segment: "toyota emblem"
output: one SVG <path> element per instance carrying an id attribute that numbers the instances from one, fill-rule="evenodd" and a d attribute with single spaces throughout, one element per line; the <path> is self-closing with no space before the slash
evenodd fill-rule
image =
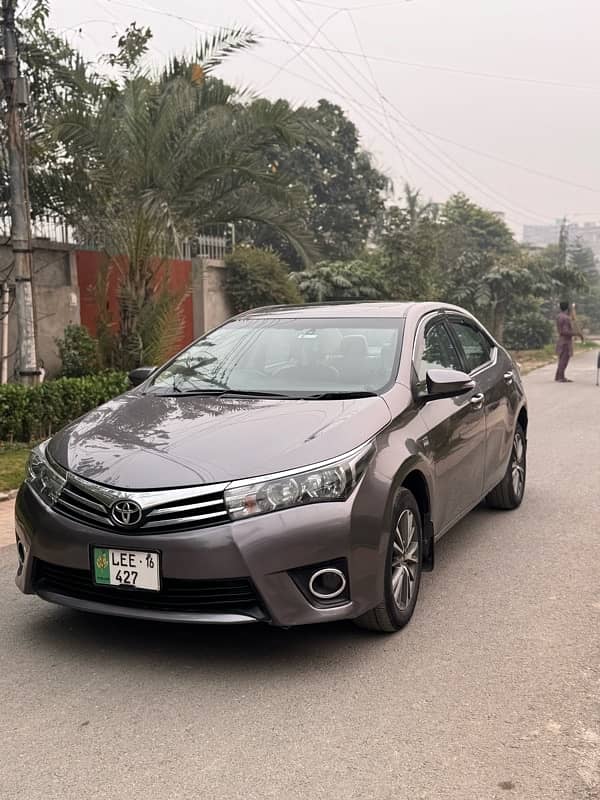
<path id="1" fill-rule="evenodd" d="M 139 504 L 134 501 L 128 500 L 123 500 L 115 503 L 111 509 L 111 515 L 114 522 L 123 527 L 132 527 L 136 526 L 141 522 L 142 516 L 142 510 Z"/>

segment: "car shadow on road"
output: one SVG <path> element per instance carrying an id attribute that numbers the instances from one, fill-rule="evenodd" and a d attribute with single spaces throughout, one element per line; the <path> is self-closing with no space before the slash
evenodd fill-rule
<path id="1" fill-rule="evenodd" d="M 412 621 L 402 632 L 392 637 L 358 629 L 351 622 L 332 623 L 281 629 L 262 624 L 227 626 L 202 626 L 149 622 L 75 612 L 61 607 L 43 605 L 44 613 L 35 613 L 33 607 L 21 618 L 27 629 L 23 633 L 49 654 L 70 658 L 76 653 L 78 662 L 102 658 L 103 662 L 151 663 L 157 669 L 191 664 L 209 670 L 227 666 L 228 674 L 235 674 L 237 668 L 244 671 L 293 665 L 297 669 L 322 666 L 324 662 L 339 663 L 350 655 L 352 659 L 391 647 L 400 649 L 418 647 L 419 638 L 427 627 L 430 616 L 438 617 L 445 612 L 440 607 L 440 595 L 445 596 L 456 587 L 455 572 L 460 574 L 461 566 L 468 562 L 494 527 L 494 516 L 490 511 L 477 510 L 444 537 L 437 545 L 435 572 L 424 574 L 418 604 Z M 448 584 L 440 594 L 441 582 Z"/>

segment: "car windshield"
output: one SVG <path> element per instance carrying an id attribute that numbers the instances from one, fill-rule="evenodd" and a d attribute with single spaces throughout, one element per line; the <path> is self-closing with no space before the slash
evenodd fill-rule
<path id="1" fill-rule="evenodd" d="M 149 390 L 163 393 L 222 392 L 309 397 L 328 397 L 377 394 L 395 379 L 404 320 L 396 318 L 286 319 L 272 317 L 235 320 L 215 330 L 193 344 L 157 374 Z"/>

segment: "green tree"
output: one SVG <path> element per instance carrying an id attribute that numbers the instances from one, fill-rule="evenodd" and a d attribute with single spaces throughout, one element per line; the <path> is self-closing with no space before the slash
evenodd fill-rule
<path id="1" fill-rule="evenodd" d="M 503 335 L 507 304 L 513 294 L 529 286 L 530 278 L 519 262 L 519 251 L 511 232 L 502 219 L 492 212 L 478 206 L 460 193 L 449 199 L 440 212 L 441 227 L 439 241 L 440 275 L 440 292 L 444 300 L 461 305 L 479 316 L 499 338 Z"/>
<path id="2" fill-rule="evenodd" d="M 568 257 L 571 268 L 580 272 L 585 278 L 587 286 L 584 291 L 574 293 L 573 299 L 576 303 L 578 316 L 581 325 L 589 328 L 593 334 L 600 332 L 600 273 L 597 260 L 592 250 L 583 243 L 580 239 L 576 239 L 574 243 L 569 247 Z"/>
<path id="3" fill-rule="evenodd" d="M 340 107 L 321 99 L 316 107 L 300 107 L 294 114 L 313 132 L 306 142 L 292 147 L 279 143 L 267 151 L 268 167 L 277 172 L 281 170 L 287 174 L 293 187 L 302 187 L 306 198 L 299 210 L 301 218 L 319 254 L 329 261 L 346 261 L 360 257 L 376 226 L 379 216 L 384 212 L 384 198 L 390 187 L 390 181 L 374 166 L 371 156 L 361 147 L 357 128 Z M 246 230 L 247 236 L 261 246 L 273 246 L 294 269 L 302 266 L 297 255 L 283 238 L 262 226 L 255 226 Z"/>
<path id="4" fill-rule="evenodd" d="M 422 202 L 420 192 L 413 189 L 407 184 L 404 189 L 404 205 L 392 207 L 386 212 L 379 238 L 383 260 L 383 267 L 392 298 L 399 300 L 434 300 L 438 292 L 439 276 L 438 249 L 439 226 L 437 205 Z"/>
<path id="5" fill-rule="evenodd" d="M 236 249 L 226 260 L 227 269 L 225 287 L 232 310 L 235 314 L 257 307 L 301 303 L 303 299 L 291 279 L 288 269 L 274 252 L 244 246 Z"/>
<path id="6" fill-rule="evenodd" d="M 104 83 L 100 76 L 87 64 L 77 50 L 71 47 L 67 41 L 48 27 L 49 3 L 45 0 L 36 0 L 17 16 L 19 51 L 21 71 L 28 82 L 29 102 L 23 117 L 28 146 L 29 198 L 33 217 L 50 212 L 61 213 L 73 203 L 72 187 L 84 176 L 76 174 L 69 148 L 62 143 L 58 143 L 49 135 L 50 119 L 58 114 L 87 106 L 97 95 Z M 0 201 L 6 210 L 8 201 L 8 172 L 5 123 L 3 116 L 0 120 Z"/>

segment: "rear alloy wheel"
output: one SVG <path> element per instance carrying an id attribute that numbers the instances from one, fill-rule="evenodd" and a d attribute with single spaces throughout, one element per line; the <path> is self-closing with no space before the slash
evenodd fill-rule
<path id="1" fill-rule="evenodd" d="M 488 505 L 492 508 L 503 510 L 512 510 L 518 508 L 521 504 L 524 496 L 526 481 L 526 461 L 527 449 L 525 433 L 522 426 L 518 423 L 514 437 L 510 460 L 503 481 L 486 497 Z"/>
<path id="2" fill-rule="evenodd" d="M 413 495 L 402 487 L 395 501 L 393 517 L 394 523 L 387 548 L 384 581 L 384 598 L 377 606 L 354 621 L 358 626 L 372 630 L 391 633 L 399 630 L 408 623 L 413 613 L 419 591 L 422 568 L 422 523 L 420 511 Z"/>

